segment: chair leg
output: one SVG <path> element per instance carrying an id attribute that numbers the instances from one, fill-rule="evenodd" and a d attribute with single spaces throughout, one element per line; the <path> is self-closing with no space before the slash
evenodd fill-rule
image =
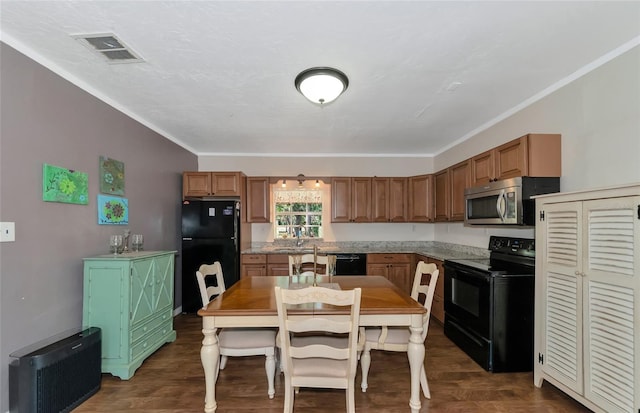
<path id="1" fill-rule="evenodd" d="M 226 355 L 222 355 L 220 361 L 219 366 L 220 364 L 220 370 L 223 370 L 226 366 L 228 357 Z"/>
<path id="2" fill-rule="evenodd" d="M 363 393 L 367 391 L 368 386 L 368 382 L 367 382 L 371 359 L 370 354 L 370 348 L 366 345 L 361 355 L 360 360 L 361 367 L 362 373 L 362 377 L 361 388 Z"/>
<path id="3" fill-rule="evenodd" d="M 284 413 L 293 413 L 294 393 L 294 389 L 291 384 L 290 380 L 285 373 L 285 387 L 284 392 L 285 390 L 284 405 Z"/>
<path id="4" fill-rule="evenodd" d="M 273 354 L 267 354 L 265 358 L 265 369 L 267 377 L 268 383 L 268 398 L 273 399 L 275 394 L 274 379 L 275 374 L 276 366 L 275 358 Z"/>
<path id="5" fill-rule="evenodd" d="M 346 392 L 346 412 L 349 413 L 355 413 L 355 401 L 354 392 L 355 382 L 354 382 L 347 387 Z"/>
<path id="6" fill-rule="evenodd" d="M 430 392 L 427 379 L 425 370 L 423 365 L 421 370 L 420 377 L 420 381 L 423 392 L 425 398 L 430 399 Z"/>

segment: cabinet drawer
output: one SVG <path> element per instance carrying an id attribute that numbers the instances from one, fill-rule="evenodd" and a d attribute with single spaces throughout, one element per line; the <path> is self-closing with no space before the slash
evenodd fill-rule
<path id="1" fill-rule="evenodd" d="M 153 318 L 139 325 L 132 330 L 131 335 L 131 342 L 135 343 L 149 334 L 159 326 L 167 321 L 172 319 L 172 311 L 170 307 L 166 309 L 161 311 Z"/>
<path id="2" fill-rule="evenodd" d="M 266 264 L 267 260 L 267 258 L 265 254 L 242 254 L 241 259 L 242 264 Z"/>
<path id="3" fill-rule="evenodd" d="M 271 264 L 284 264 L 288 265 L 289 261 L 289 255 L 287 254 L 270 254 L 268 257 L 268 263 Z"/>
<path id="4" fill-rule="evenodd" d="M 377 253 L 373 254 L 367 254 L 367 263 L 375 264 L 379 264 L 383 263 L 385 264 L 402 263 L 411 263 L 412 258 L 412 254 L 384 254 Z"/>
<path id="5" fill-rule="evenodd" d="M 160 324 L 157 329 L 152 331 L 147 337 L 132 345 L 130 355 L 130 359 L 132 361 L 141 356 L 144 356 L 150 349 L 154 349 L 158 347 L 158 343 L 162 341 L 166 335 L 172 331 L 172 320 Z"/>

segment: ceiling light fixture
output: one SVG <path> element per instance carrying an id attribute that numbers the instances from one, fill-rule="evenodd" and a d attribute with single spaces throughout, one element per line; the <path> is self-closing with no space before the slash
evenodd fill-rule
<path id="1" fill-rule="evenodd" d="M 309 100 L 314 103 L 321 105 L 327 104 L 331 102 L 341 95 L 347 89 L 349 82 L 347 76 L 342 72 L 336 69 L 328 67 L 316 67 L 302 71 L 295 79 L 295 86 L 298 91 Z"/>

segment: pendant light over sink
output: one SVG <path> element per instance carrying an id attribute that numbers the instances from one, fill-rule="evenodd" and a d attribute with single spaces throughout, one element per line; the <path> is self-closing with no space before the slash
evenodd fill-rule
<path id="1" fill-rule="evenodd" d="M 347 76 L 342 72 L 336 69 L 328 67 L 316 67 L 302 71 L 295 79 L 295 86 L 298 91 L 309 100 L 315 104 L 324 105 L 333 101 L 343 93 L 347 89 L 349 82 Z"/>

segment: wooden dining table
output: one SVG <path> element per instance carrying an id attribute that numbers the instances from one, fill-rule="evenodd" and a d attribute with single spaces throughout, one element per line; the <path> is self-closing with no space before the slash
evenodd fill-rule
<path id="1" fill-rule="evenodd" d="M 303 288 L 315 282 L 313 276 L 263 276 L 243 278 L 203 308 L 197 312 L 202 317 L 204 338 L 202 343 L 201 356 L 205 377 L 205 401 L 204 412 L 209 413 L 215 412 L 217 408 L 215 389 L 220 352 L 216 331 L 220 328 L 231 327 L 278 327 L 278 319 L 274 287 L 289 288 Z M 424 360 L 425 350 L 422 338 L 424 307 L 382 276 L 319 276 L 315 279 L 318 285 L 345 290 L 361 287 L 360 326 L 365 327 L 386 325 L 391 326 L 407 326 L 411 332 L 408 353 L 411 379 L 409 407 L 412 413 L 417 413 L 421 408 L 420 391 L 420 373 Z M 322 315 L 323 317 L 344 316 L 347 310 L 331 306 L 314 305 L 297 310 L 304 315 Z"/>

